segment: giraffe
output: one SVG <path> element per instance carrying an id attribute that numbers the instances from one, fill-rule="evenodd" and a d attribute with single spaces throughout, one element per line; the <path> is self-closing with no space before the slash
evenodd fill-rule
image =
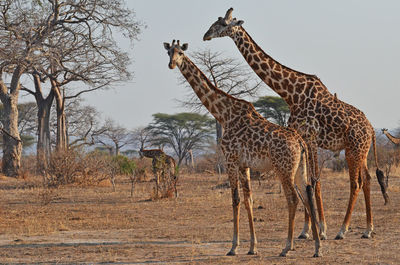
<path id="1" fill-rule="evenodd" d="M 177 187 L 176 186 L 177 182 L 177 178 L 176 165 L 175 160 L 170 156 L 166 154 L 160 149 L 146 149 L 140 148 L 139 154 L 142 157 L 152 158 L 152 170 L 155 177 L 156 183 L 156 195 L 158 196 L 160 184 L 160 178 L 169 178 L 167 182 L 172 183 L 174 189 L 175 197 L 178 197 Z"/>
<path id="2" fill-rule="evenodd" d="M 386 135 L 387 138 L 393 143 L 397 145 L 399 145 L 400 143 L 400 138 L 397 138 L 390 134 L 387 129 L 383 128 L 382 131 L 383 134 Z"/>
<path id="3" fill-rule="evenodd" d="M 375 162 L 377 168 L 376 172 L 378 179 L 384 178 L 383 173 L 378 167 L 376 149 L 376 139 L 374 130 L 364 113 L 351 105 L 342 101 L 330 93 L 317 76 L 303 73 L 292 69 L 281 64 L 265 53 L 242 27 L 243 21 L 232 17 L 233 7 L 226 12 L 224 18 L 220 17 L 210 27 L 203 37 L 204 41 L 227 36 L 232 39 L 248 64 L 263 81 L 284 99 L 289 106 L 291 114 L 288 123 L 289 127 L 296 129 L 307 143 L 308 152 L 313 170 L 318 177 L 317 147 L 334 151 L 344 150 L 349 169 L 350 184 L 351 188 L 349 200 L 345 217 L 336 239 L 343 239 L 349 225 L 351 216 L 358 193 L 362 187 L 366 205 L 367 229 L 363 234 L 363 238 L 370 238 L 373 231 L 373 223 L 370 198 L 370 176 L 367 166 L 367 156 L 372 141 L 374 150 Z M 326 225 L 322 201 L 320 182 L 318 179 L 315 184 L 315 193 L 319 217 L 320 235 L 322 239 L 326 239 Z M 309 218 L 306 212 L 304 228 L 299 237 L 307 239 L 309 228 Z M 386 187 L 381 187 L 386 204 L 389 198 L 386 191 Z"/>
<path id="4" fill-rule="evenodd" d="M 288 235 L 285 247 L 279 255 L 286 256 L 289 250 L 293 250 L 293 237 L 294 219 L 299 196 L 302 200 L 307 211 L 311 212 L 312 220 L 312 229 L 315 242 L 315 257 L 321 256 L 319 239 L 315 209 L 312 198 L 311 173 L 307 164 L 307 152 L 305 142 L 295 130 L 279 126 L 268 121 L 259 114 L 251 103 L 233 97 L 214 86 L 199 69 L 183 52 L 189 47 L 187 43 L 182 45 L 174 40 L 172 44 L 163 43 L 170 57 L 169 68 L 173 69 L 177 66 L 203 104 L 208 110 L 219 122 L 224 127 L 221 146 L 226 162 L 226 168 L 231 188 L 233 215 L 233 234 L 232 247 L 227 255 L 235 255 L 239 244 L 239 212 L 240 208 L 239 181 L 241 182 L 244 198 L 245 207 L 247 211 L 250 230 L 250 248 L 248 255 L 257 254 L 256 246 L 257 242 L 253 218 L 253 203 L 250 179 L 250 168 L 263 171 L 270 161 L 282 184 L 287 200 L 289 215 Z M 295 174 L 300 167 L 299 173 Z"/>

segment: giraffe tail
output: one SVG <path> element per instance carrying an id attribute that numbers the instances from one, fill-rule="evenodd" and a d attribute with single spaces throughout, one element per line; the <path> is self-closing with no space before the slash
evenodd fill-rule
<path id="1" fill-rule="evenodd" d="M 306 172 L 307 176 L 306 194 L 308 202 L 309 208 L 309 215 L 311 218 L 313 234 L 316 246 L 316 254 L 313 256 L 315 257 L 319 256 L 320 241 L 317 224 L 316 209 L 314 201 L 314 186 L 317 180 L 314 173 L 313 168 L 310 164 L 307 147 L 304 141 L 301 141 L 300 144 L 302 148 L 302 159 L 304 159 L 304 166 L 307 167 L 303 170 Z"/>
<path id="2" fill-rule="evenodd" d="M 373 138 L 372 138 L 374 153 L 375 163 L 377 168 L 376 171 L 376 176 L 381 189 L 382 194 L 385 201 L 384 205 L 386 205 L 390 202 L 389 197 L 387 191 L 387 184 L 385 183 L 385 179 L 384 172 L 381 170 L 379 168 L 377 156 L 376 143 L 376 138 L 374 130 L 373 132 Z"/>

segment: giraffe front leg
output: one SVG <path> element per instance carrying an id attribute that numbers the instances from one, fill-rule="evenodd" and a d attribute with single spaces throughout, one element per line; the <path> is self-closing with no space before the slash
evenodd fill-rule
<path id="1" fill-rule="evenodd" d="M 321 240 L 326 240 L 327 238 L 327 227 L 324 214 L 323 204 L 322 200 L 321 187 L 320 180 L 318 179 L 315 184 L 315 198 L 318 212 L 319 218 L 319 235 Z"/>
<path id="2" fill-rule="evenodd" d="M 248 168 L 243 168 L 245 169 L 240 169 L 240 174 L 241 172 L 240 178 L 241 180 L 244 197 L 244 201 L 248 216 L 250 231 L 250 239 L 251 237 L 250 245 L 250 249 L 248 253 L 248 255 L 253 255 L 257 254 L 257 251 L 256 246 L 257 242 L 254 225 L 253 214 L 253 202 L 251 189 L 250 174 L 250 169 Z"/>
<path id="3" fill-rule="evenodd" d="M 228 168 L 228 173 L 230 184 L 232 196 L 233 218 L 233 233 L 232 246 L 231 250 L 226 255 L 231 256 L 236 255 L 236 251 L 238 246 L 239 246 L 239 222 L 240 202 L 239 189 L 239 184 L 237 176 L 237 172 L 238 171 L 233 168 Z"/>
<path id="4" fill-rule="evenodd" d="M 159 192 L 160 186 L 159 188 L 160 184 L 160 178 L 158 172 L 155 173 L 156 189 L 156 198 L 159 198 Z"/>

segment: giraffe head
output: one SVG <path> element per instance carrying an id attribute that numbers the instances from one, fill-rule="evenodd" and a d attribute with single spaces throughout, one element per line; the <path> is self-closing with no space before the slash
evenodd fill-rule
<path id="1" fill-rule="evenodd" d="M 183 56 L 184 58 L 184 54 L 183 52 L 188 49 L 188 45 L 189 44 L 185 43 L 181 46 L 180 47 L 180 43 L 179 39 L 175 44 L 175 40 L 173 40 L 171 44 L 164 42 L 164 48 L 166 49 L 169 56 L 170 57 L 170 61 L 168 65 L 170 69 L 174 69 L 177 64 L 179 66 L 182 62 Z"/>
<path id="2" fill-rule="evenodd" d="M 388 131 L 388 129 L 384 128 L 380 129 L 382 130 L 382 133 L 384 133 Z"/>
<path id="3" fill-rule="evenodd" d="M 230 36 L 233 31 L 234 31 L 235 27 L 237 27 L 241 26 L 244 22 L 243 20 L 237 20 L 236 18 L 232 18 L 232 16 L 233 8 L 230 8 L 226 13 L 224 17 L 219 17 L 217 21 L 213 23 L 209 29 L 205 34 L 203 38 L 204 41 L 219 37 Z"/>

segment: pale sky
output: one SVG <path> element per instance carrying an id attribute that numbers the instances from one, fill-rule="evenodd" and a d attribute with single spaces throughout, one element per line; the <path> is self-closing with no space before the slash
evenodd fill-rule
<path id="1" fill-rule="evenodd" d="M 243 26 L 263 50 L 279 62 L 289 67 L 299 71 L 317 75 L 332 93 L 337 93 L 338 98 L 362 110 L 375 128 L 386 128 L 393 129 L 400 126 L 400 1 L 360 1 L 345 0 L 327 1 L 308 0 L 298 1 L 283 0 L 277 1 L 260 1 L 252 0 L 230 1 L 214 0 L 190 1 L 176 0 L 172 1 L 128 0 L 128 6 L 134 9 L 138 18 L 148 25 L 131 49 L 127 40 L 121 40 L 120 45 L 128 50 L 134 61 L 132 67 L 134 78 L 131 82 L 117 85 L 107 91 L 99 91 L 86 96 L 88 104 L 96 107 L 106 117 L 110 117 L 123 126 L 130 129 L 148 125 L 152 120 L 152 114 L 159 112 L 172 114 L 187 110 L 178 107 L 177 99 L 183 99 L 189 89 L 179 84 L 177 77 L 181 75 L 178 69 L 170 70 L 167 65 L 169 60 L 162 43 L 177 39 L 189 44 L 188 52 L 206 48 L 216 51 L 223 51 L 226 56 L 235 58 L 247 65 L 231 39 L 227 37 L 204 42 L 201 38 L 218 16 L 223 16 L 228 8 L 234 7 L 233 16 L 244 21 Z M 265 87 L 259 95 L 277 95 L 270 89 Z"/>

